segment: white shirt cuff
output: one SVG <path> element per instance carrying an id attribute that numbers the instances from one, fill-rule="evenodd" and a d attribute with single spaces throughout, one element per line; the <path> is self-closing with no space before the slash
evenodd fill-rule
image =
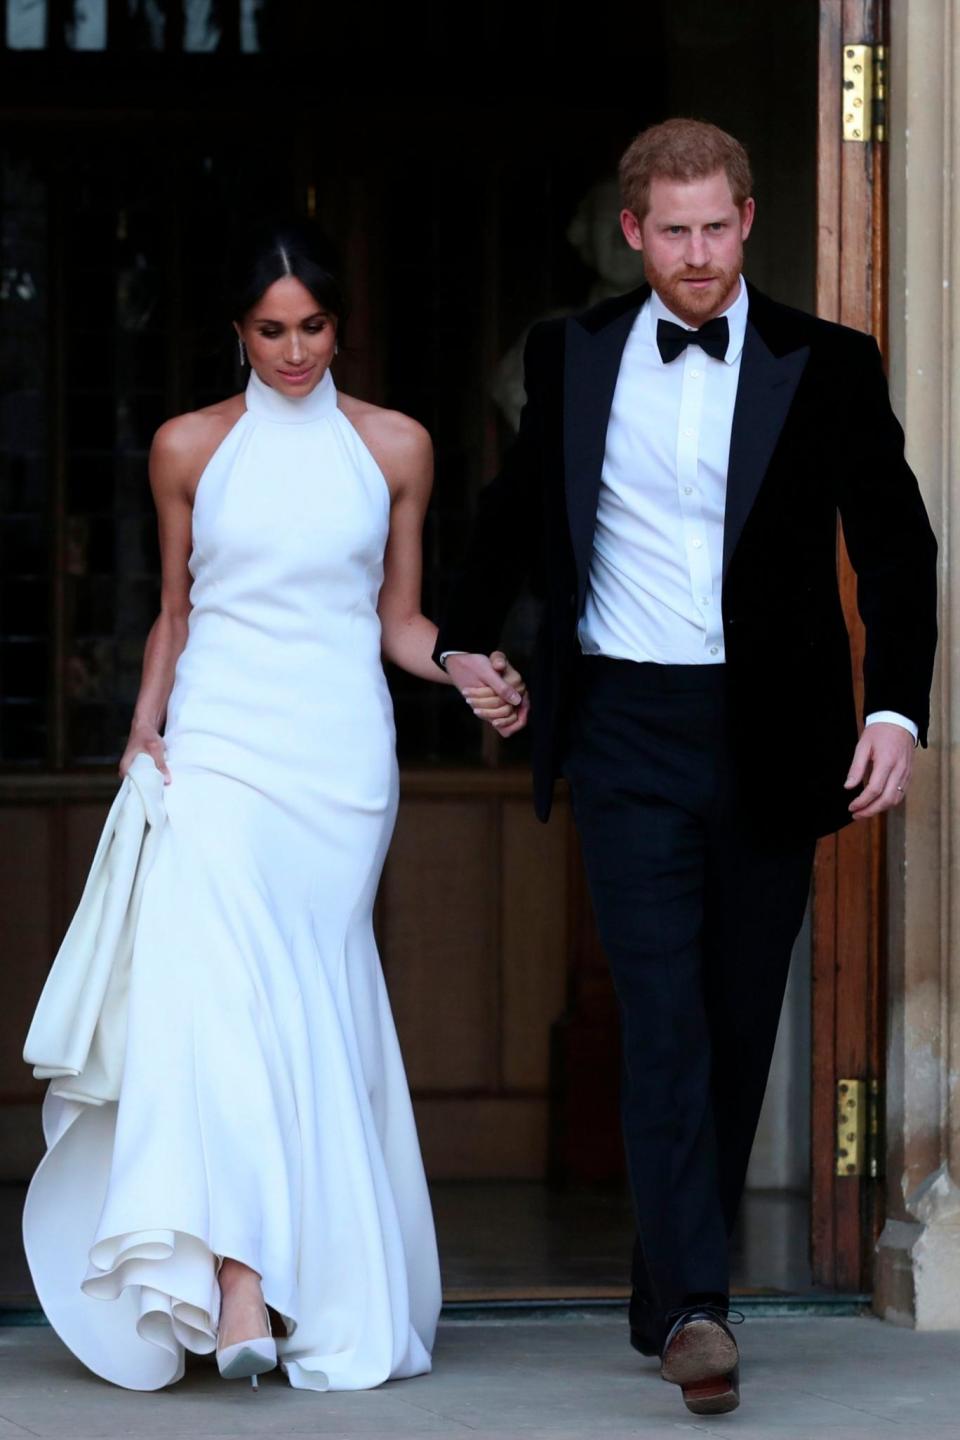
<path id="1" fill-rule="evenodd" d="M 865 720 L 865 726 L 877 723 L 883 723 L 896 724 L 909 731 L 916 744 L 918 740 L 918 728 L 916 724 L 898 712 L 888 711 L 879 711 L 868 715 Z"/>

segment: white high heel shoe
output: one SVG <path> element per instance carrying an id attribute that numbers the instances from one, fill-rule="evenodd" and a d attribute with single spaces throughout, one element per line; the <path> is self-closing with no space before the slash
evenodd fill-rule
<path id="1" fill-rule="evenodd" d="M 271 1333 L 268 1313 L 264 1306 L 265 1335 L 241 1341 L 222 1349 L 218 1346 L 216 1353 L 218 1367 L 221 1377 L 228 1379 L 250 1378 L 253 1390 L 258 1390 L 258 1376 L 275 1368 L 278 1360 L 276 1345 Z"/>

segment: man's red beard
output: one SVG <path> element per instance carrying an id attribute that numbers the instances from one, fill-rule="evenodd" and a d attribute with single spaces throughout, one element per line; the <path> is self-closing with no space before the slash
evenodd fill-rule
<path id="1" fill-rule="evenodd" d="M 671 312 L 686 323 L 697 327 L 726 308 L 736 296 L 737 284 L 742 268 L 742 248 L 737 263 L 725 269 L 712 264 L 701 271 L 686 269 L 679 273 L 659 270 L 651 260 L 648 251 L 644 253 L 645 277 Z M 685 280 L 695 279 L 710 276 L 712 283 L 702 289 L 697 289 L 685 284 Z"/>

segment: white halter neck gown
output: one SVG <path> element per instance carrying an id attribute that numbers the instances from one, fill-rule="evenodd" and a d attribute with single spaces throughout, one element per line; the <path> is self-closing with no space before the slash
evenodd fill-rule
<path id="1" fill-rule="evenodd" d="M 142 895 L 133 955 L 127 1047 L 119 1105 L 85 1106 L 48 1096 L 44 1116 L 49 1148 L 28 1195 L 24 1224 L 28 1257 L 43 1309 L 63 1340 L 93 1372 L 127 1388 L 158 1389 L 183 1375 L 185 1350 L 213 1351 L 219 1310 L 216 1257 L 235 1257 L 262 1274 L 265 1299 L 286 1319 L 289 1337 L 277 1343 L 289 1381 L 297 1388 L 357 1389 L 428 1371 L 441 1295 L 434 1230 L 403 1066 L 373 936 L 372 905 L 395 818 L 398 786 L 392 707 L 381 664 L 377 603 L 391 504 L 384 476 L 338 405 L 330 374 L 304 399 L 288 399 L 251 374 L 246 412 L 219 446 L 199 481 L 194 507 L 190 635 L 176 670 L 165 735 L 173 783 L 164 791 L 168 819 Z"/>

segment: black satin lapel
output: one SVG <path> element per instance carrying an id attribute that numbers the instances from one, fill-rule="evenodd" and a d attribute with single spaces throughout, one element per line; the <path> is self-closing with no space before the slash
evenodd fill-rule
<path id="1" fill-rule="evenodd" d="M 570 531 L 575 556 L 578 582 L 578 613 L 582 606 L 587 587 L 605 447 L 606 433 L 623 350 L 639 308 L 635 305 L 593 334 L 575 320 L 568 321 L 565 357 L 564 394 L 564 454 L 566 498 Z"/>
<path id="2" fill-rule="evenodd" d="M 724 527 L 723 570 L 725 574 L 767 470 L 810 353 L 809 346 L 803 346 L 779 358 L 773 355 L 757 331 L 748 322 L 742 357 L 733 419 L 728 469 Z"/>
<path id="3" fill-rule="evenodd" d="M 583 609 L 592 554 L 607 428 L 624 347 L 640 306 L 635 304 L 594 334 L 574 319 L 567 322 L 566 362 L 564 366 L 563 425 L 564 466 L 570 534 L 577 566 L 577 614 Z"/>

